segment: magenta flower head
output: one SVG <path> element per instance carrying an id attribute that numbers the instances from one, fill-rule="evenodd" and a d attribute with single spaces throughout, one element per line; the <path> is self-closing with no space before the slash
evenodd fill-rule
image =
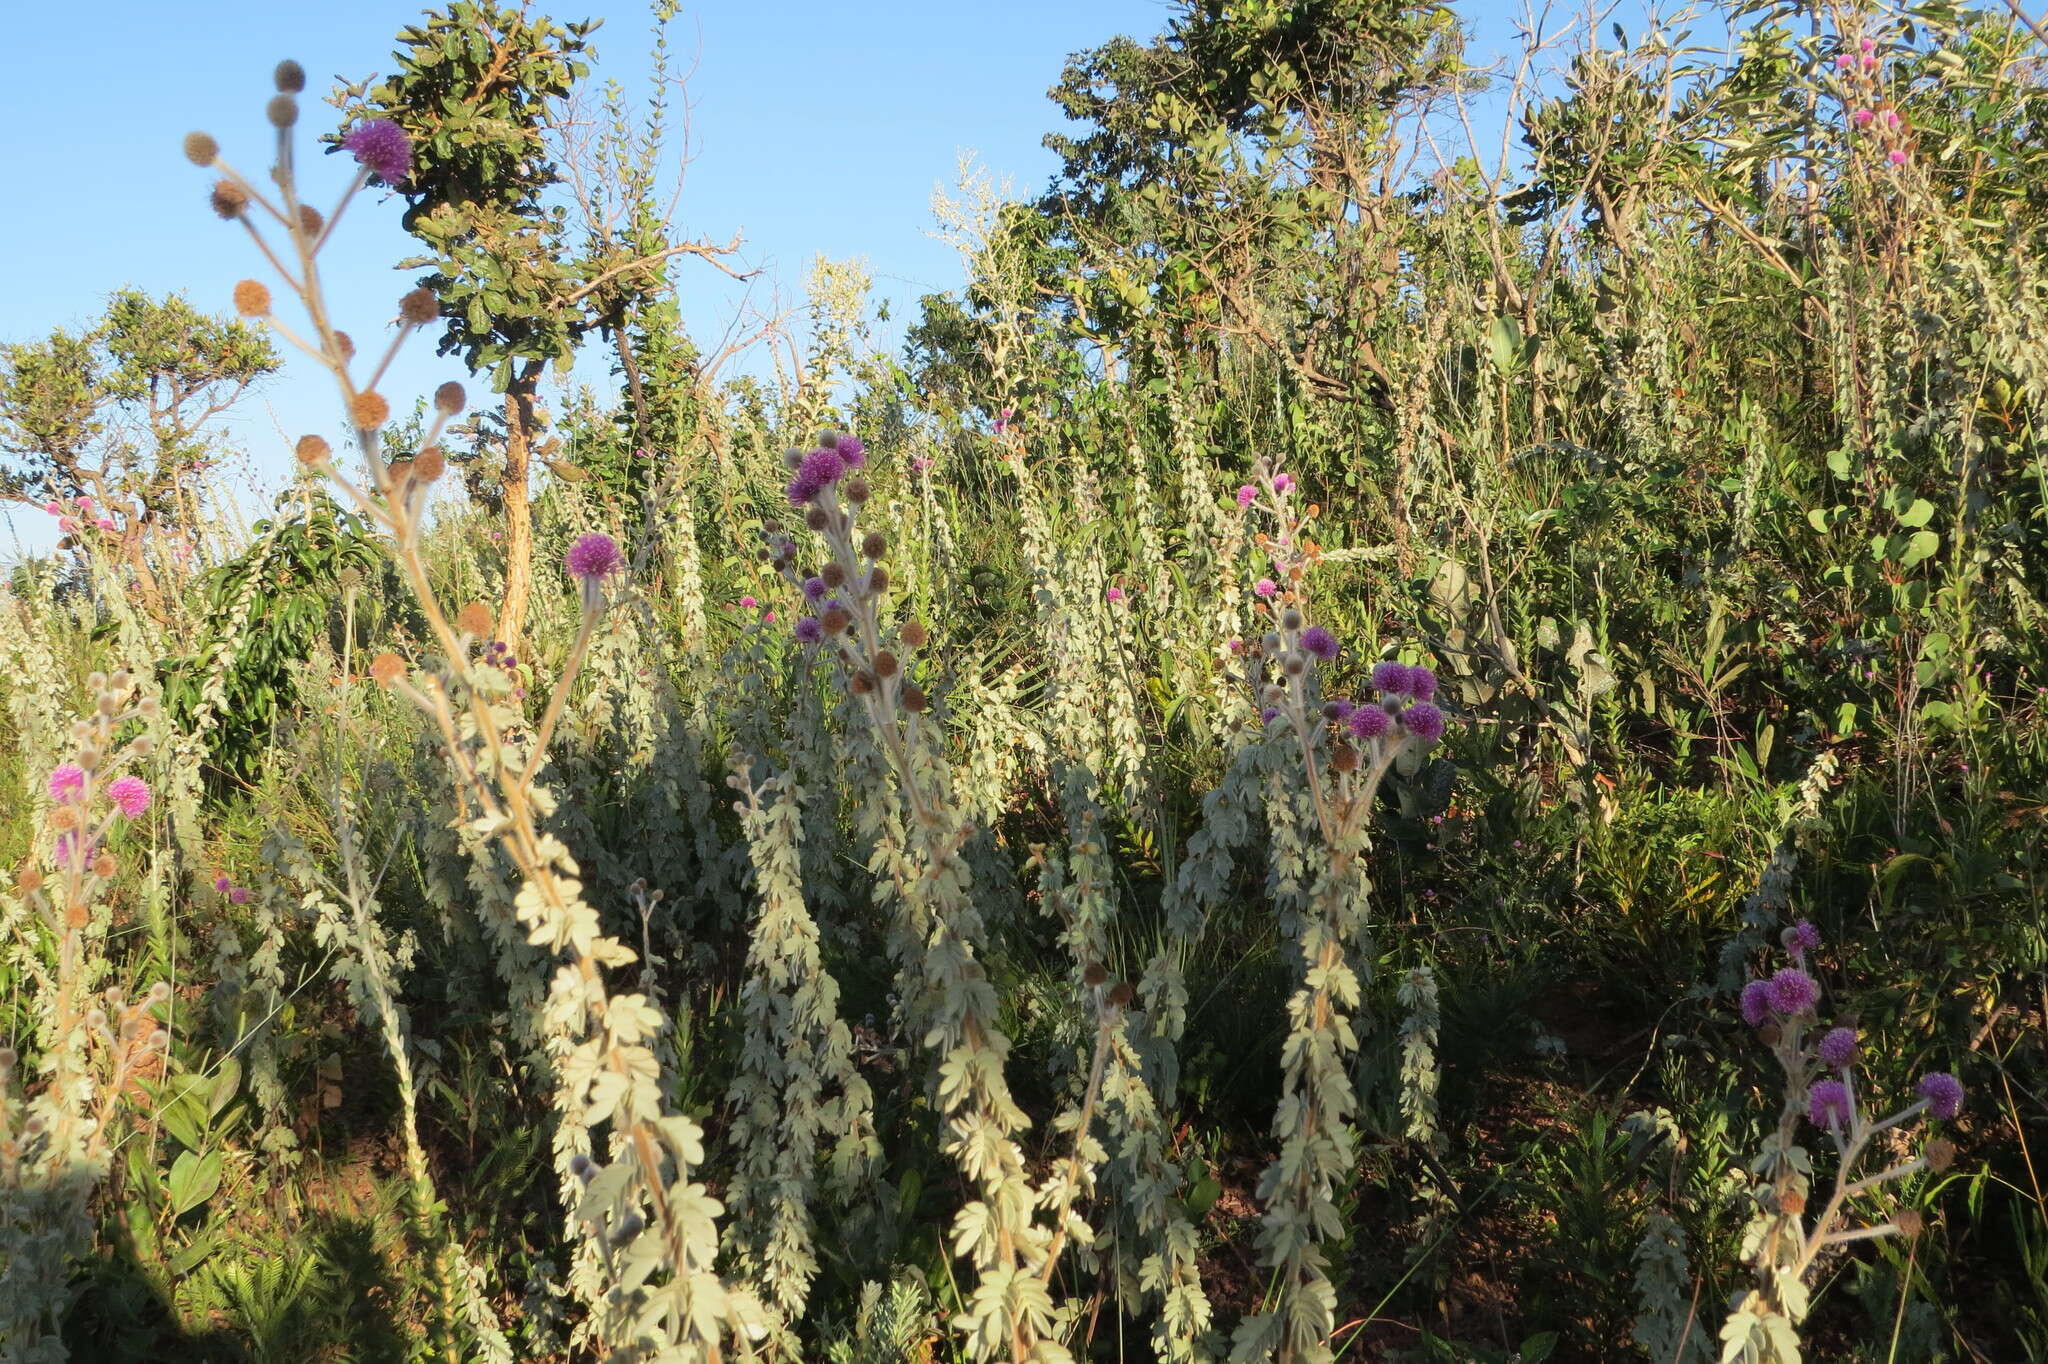
<path id="1" fill-rule="evenodd" d="M 1257 490 L 1255 486 L 1247 484 L 1240 486 L 1236 494 L 1237 503 L 1242 508 L 1249 508 L 1257 498 Z"/>
<path id="2" fill-rule="evenodd" d="M 48 780 L 48 789 L 51 799 L 62 804 L 75 799 L 84 789 L 85 775 L 82 769 L 74 764 L 65 764 L 54 770 Z"/>
<path id="3" fill-rule="evenodd" d="M 1321 710 L 1326 720 L 1341 724 L 1346 723 L 1357 708 L 1353 702 L 1343 698 L 1335 698 L 1325 702 Z"/>
<path id="4" fill-rule="evenodd" d="M 822 577 L 813 576 L 806 579 L 802 585 L 802 592 L 807 601 L 815 603 L 823 599 L 828 589 Z"/>
<path id="5" fill-rule="evenodd" d="M 847 469 L 859 469 L 865 467 L 867 460 L 866 447 L 860 439 L 852 435 L 841 433 L 834 447 Z"/>
<path id="6" fill-rule="evenodd" d="M 1271 579 L 1260 578 L 1254 586 L 1254 594 L 1263 599 L 1270 599 L 1277 593 L 1278 587 Z"/>
<path id="7" fill-rule="evenodd" d="M 119 778 L 108 785 L 107 794 L 123 815 L 130 820 L 140 817 L 149 807 L 152 799 L 149 788 L 140 778 L 131 775 Z"/>
<path id="8" fill-rule="evenodd" d="M 838 449 L 820 446 L 804 456 L 797 473 L 799 480 L 815 485 L 820 490 L 837 482 L 848 470 L 847 462 Z"/>
<path id="9" fill-rule="evenodd" d="M 1894 148 L 1888 154 L 1888 161 L 1895 166 L 1902 166 L 1909 160 L 1908 154 L 1904 149 Z"/>
<path id="10" fill-rule="evenodd" d="M 405 179 L 410 170 L 412 149 L 409 137 L 394 121 L 378 119 L 359 124 L 342 139 L 342 146 L 353 155 L 358 163 L 388 185 L 395 185 Z"/>
<path id="11" fill-rule="evenodd" d="M 1810 1012 L 1817 1003 L 1820 993 L 1818 983 L 1804 971 L 1797 968 L 1788 967 L 1777 972 L 1769 981 L 1771 1008 L 1780 1015 L 1790 1017 Z"/>
<path id="12" fill-rule="evenodd" d="M 1409 689 L 1409 669 L 1407 665 L 1394 661 L 1383 661 L 1374 666 L 1371 676 L 1372 687 L 1381 692 L 1392 694 L 1405 694 Z"/>
<path id="13" fill-rule="evenodd" d="M 225 875 L 218 875 L 213 882 L 213 886 L 216 892 L 226 895 L 232 888 L 232 880 Z"/>
<path id="14" fill-rule="evenodd" d="M 1281 473 L 1274 476 L 1273 485 L 1276 491 L 1283 494 L 1289 491 L 1296 485 L 1290 474 Z"/>
<path id="15" fill-rule="evenodd" d="M 1819 947 L 1821 939 L 1817 929 L 1810 921 L 1802 920 L 1782 933 L 1781 940 L 1788 951 L 1801 954 L 1814 952 Z"/>
<path id="16" fill-rule="evenodd" d="M 1921 1078 L 1916 1088 L 1918 1096 L 1927 1102 L 1929 1112 L 1938 1119 L 1951 1119 L 1959 1113 L 1964 1099 L 1963 1087 L 1952 1074 L 1944 1072 L 1930 1072 Z"/>
<path id="17" fill-rule="evenodd" d="M 579 537 L 572 545 L 565 557 L 565 566 L 570 575 L 586 585 L 621 570 L 624 566 L 624 560 L 617 543 L 608 535 L 598 532 L 592 532 Z"/>
<path id="18" fill-rule="evenodd" d="M 1864 127 L 1869 125 L 1876 116 L 1872 110 L 1865 108 L 1859 108 L 1854 111 L 1852 115 L 1853 122 L 1859 127 Z"/>
<path id="19" fill-rule="evenodd" d="M 799 620 L 794 628 L 795 639 L 806 644 L 815 644 L 823 639 L 823 626 L 817 618 L 808 616 Z"/>
<path id="20" fill-rule="evenodd" d="M 1771 985 L 1768 980 L 1757 979 L 1749 982 L 1741 992 L 1740 1001 L 1741 1012 L 1746 1022 L 1753 1027 L 1760 1027 L 1769 1020 L 1772 1007 Z"/>
<path id="21" fill-rule="evenodd" d="M 228 893 L 228 897 L 231 903 L 237 905 L 243 905 L 249 903 L 253 895 L 248 889 L 241 887 L 233 887 Z"/>
<path id="22" fill-rule="evenodd" d="M 1274 720 L 1280 716 L 1280 710 L 1276 707 L 1265 707 L 1261 713 L 1261 718 L 1263 723 L 1269 724 Z"/>
<path id="23" fill-rule="evenodd" d="M 1428 702 L 1420 702 L 1402 711 L 1401 722 L 1410 734 L 1423 741 L 1433 743 L 1442 737 L 1446 727 L 1445 717 L 1440 709 Z"/>
<path id="24" fill-rule="evenodd" d="M 1108 602 L 1113 603 L 1121 602 L 1125 596 L 1123 589 L 1119 587 L 1110 587 L 1106 593 L 1106 598 Z"/>
<path id="25" fill-rule="evenodd" d="M 739 605 L 744 609 L 751 610 L 755 609 L 758 605 L 757 599 L 750 595 L 745 595 L 739 601 Z"/>
<path id="26" fill-rule="evenodd" d="M 1832 1069 L 1842 1069 L 1851 1064 L 1856 1051 L 1858 1038 L 1855 1030 L 1847 1027 L 1838 1027 L 1829 1031 L 1818 1044 L 1817 1053 L 1822 1062 Z"/>
<path id="27" fill-rule="evenodd" d="M 1418 701 L 1430 701 L 1438 691 L 1439 684 L 1436 676 L 1432 670 L 1422 665 L 1413 665 L 1408 670 L 1406 691 Z"/>
<path id="28" fill-rule="evenodd" d="M 1347 721 L 1350 731 L 1354 737 L 1362 741 L 1375 739 L 1385 735 L 1391 725 L 1391 717 L 1385 709 L 1375 703 L 1356 706 L 1351 712 Z"/>
<path id="29" fill-rule="evenodd" d="M 1311 626 L 1300 635 L 1300 645 L 1307 652 L 1324 662 L 1330 662 L 1336 659 L 1340 651 L 1339 642 L 1328 630 L 1320 626 Z"/>
<path id="30" fill-rule="evenodd" d="M 1850 1097 L 1846 1086 L 1838 1080 L 1822 1080 L 1812 1085 L 1809 1091 L 1808 1117 L 1815 1126 L 1831 1130 L 1845 1130 L 1850 1123 L 1851 1113 Z"/>

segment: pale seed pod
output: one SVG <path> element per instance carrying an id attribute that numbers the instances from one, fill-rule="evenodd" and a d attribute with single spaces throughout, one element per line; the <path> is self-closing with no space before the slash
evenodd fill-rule
<path id="1" fill-rule="evenodd" d="M 219 147 L 217 141 L 210 135 L 204 132 L 194 131 L 185 135 L 183 142 L 183 152 L 193 164 L 203 167 L 211 167 L 219 157 Z"/>

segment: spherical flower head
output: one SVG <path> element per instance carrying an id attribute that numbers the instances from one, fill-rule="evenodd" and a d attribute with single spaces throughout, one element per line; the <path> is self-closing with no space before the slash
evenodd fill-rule
<path id="1" fill-rule="evenodd" d="M 213 886 L 216 892 L 226 895 L 232 888 L 232 880 L 225 875 L 218 875 L 213 882 Z"/>
<path id="2" fill-rule="evenodd" d="M 798 478 L 811 483 L 822 489 L 835 483 L 848 471 L 847 463 L 837 449 L 826 447 L 818 447 L 804 456 L 798 470 Z"/>
<path id="3" fill-rule="evenodd" d="M 1300 646 L 1307 652 L 1324 662 L 1334 661 L 1340 652 L 1339 642 L 1328 630 L 1320 626 L 1311 626 L 1300 635 Z"/>
<path id="4" fill-rule="evenodd" d="M 1348 716 L 1346 722 L 1352 735 L 1362 741 L 1375 739 L 1385 735 L 1391 726 L 1392 720 L 1388 712 L 1378 704 L 1366 704 L 1355 707 Z"/>
<path id="5" fill-rule="evenodd" d="M 1406 691 L 1418 701 L 1430 701 L 1438 691 L 1440 681 L 1431 669 L 1421 665 L 1411 665 L 1408 670 Z"/>
<path id="6" fill-rule="evenodd" d="M 799 474 L 788 483 L 786 491 L 791 506 L 803 506 L 816 497 L 821 490 L 821 485 Z"/>
<path id="7" fill-rule="evenodd" d="M 1334 698 L 1325 702 L 1323 708 L 1324 717 L 1330 721 L 1341 724 L 1346 724 L 1358 707 L 1346 698 Z"/>
<path id="8" fill-rule="evenodd" d="M 744 609 L 751 610 L 755 609 L 758 605 L 757 599 L 749 594 L 739 599 L 739 605 Z"/>
<path id="9" fill-rule="evenodd" d="M 1257 498 L 1257 490 L 1255 486 L 1247 484 L 1240 486 L 1236 494 L 1237 503 L 1242 508 L 1249 508 Z"/>
<path id="10" fill-rule="evenodd" d="M 392 120 L 377 119 L 358 124 L 342 139 L 342 146 L 353 155 L 358 163 L 388 185 L 394 185 L 405 179 L 410 169 L 412 151 L 409 136 Z"/>
<path id="11" fill-rule="evenodd" d="M 1952 1119 L 1959 1113 L 1964 1099 L 1964 1089 L 1952 1074 L 1945 1072 L 1930 1072 L 1921 1078 L 1916 1088 L 1918 1096 L 1928 1103 L 1928 1111 L 1938 1119 Z"/>
<path id="12" fill-rule="evenodd" d="M 1408 692 L 1410 671 L 1407 665 L 1394 661 L 1383 661 L 1374 666 L 1371 677 L 1372 686 L 1381 693 L 1404 694 Z"/>
<path id="13" fill-rule="evenodd" d="M 865 445 L 860 439 L 852 435 L 842 433 L 838 438 L 835 449 L 847 469 L 857 469 L 864 468 L 868 461 Z"/>
<path id="14" fill-rule="evenodd" d="M 1839 70 L 1846 70 L 1852 67 L 1854 63 L 1852 57 L 1845 53 L 1836 56 L 1834 60 L 1835 67 Z"/>
<path id="15" fill-rule="evenodd" d="M 1838 1070 L 1849 1066 L 1855 1054 L 1858 1039 L 1855 1030 L 1847 1027 L 1837 1027 L 1826 1033 L 1817 1046 L 1817 1054 L 1822 1062 L 1830 1068 Z"/>
<path id="16" fill-rule="evenodd" d="M 1769 981 L 1771 1008 L 1780 1015 L 1790 1017 L 1810 1012 L 1817 1003 L 1820 993 L 1818 983 L 1804 971 L 1792 966 L 1778 971 Z"/>
<path id="17" fill-rule="evenodd" d="M 228 893 L 228 898 L 233 905 L 245 905 L 251 900 L 252 894 L 248 889 L 241 887 L 234 887 Z"/>
<path id="18" fill-rule="evenodd" d="M 1819 932 L 1810 921 L 1802 920 L 1782 932 L 1781 940 L 1787 950 L 1799 954 L 1811 953 L 1819 947 L 1821 940 Z"/>
<path id="19" fill-rule="evenodd" d="M 1852 121 L 1859 127 L 1868 126 L 1876 116 L 1872 110 L 1865 108 L 1858 108 L 1852 114 Z"/>
<path id="20" fill-rule="evenodd" d="M 1271 599 L 1278 592 L 1278 587 L 1271 579 L 1261 578 L 1254 584 L 1254 594 L 1262 599 Z"/>
<path id="21" fill-rule="evenodd" d="M 52 800 L 63 803 L 76 799 L 83 790 L 85 782 L 85 775 L 82 769 L 74 764 L 65 764 L 54 770 L 48 780 L 48 789 Z"/>
<path id="22" fill-rule="evenodd" d="M 802 592 L 807 601 L 814 603 L 822 600 L 829 589 L 822 577 L 813 576 L 806 579 L 802 585 Z"/>
<path id="23" fill-rule="evenodd" d="M 1895 148 L 1888 153 L 1888 161 L 1895 166 L 1903 166 L 1909 158 L 1905 149 Z"/>
<path id="24" fill-rule="evenodd" d="M 1273 481 L 1273 485 L 1276 491 L 1283 494 L 1291 490 L 1296 485 L 1290 474 L 1281 473 L 1276 475 Z"/>
<path id="25" fill-rule="evenodd" d="M 1767 980 L 1757 979 L 1749 982 L 1741 992 L 1740 1001 L 1741 1012 L 1746 1022 L 1753 1027 L 1760 1027 L 1769 1020 L 1772 1007 L 1771 983 Z"/>
<path id="26" fill-rule="evenodd" d="M 1822 1080 L 1812 1085 L 1809 1091 L 1808 1117 L 1816 1127 L 1832 1130 L 1843 1130 L 1849 1126 L 1851 1114 L 1851 1102 L 1847 1087 L 1838 1080 Z"/>
<path id="27" fill-rule="evenodd" d="M 1123 601 L 1125 597 L 1125 591 L 1119 587 L 1110 587 L 1106 593 L 1106 600 L 1111 603 L 1117 603 Z"/>
<path id="28" fill-rule="evenodd" d="M 1410 734 L 1425 742 L 1433 743 L 1442 737 L 1446 727 L 1446 721 L 1442 711 L 1431 703 L 1421 702 L 1407 708 L 1401 714 L 1401 722 Z"/>
<path id="29" fill-rule="evenodd" d="M 619 546 L 610 536 L 600 532 L 592 532 L 579 537 L 572 545 L 565 558 L 565 565 L 569 574 L 581 583 L 589 584 L 619 571 L 625 566 Z"/>
<path id="30" fill-rule="evenodd" d="M 139 778 L 131 775 L 119 778 L 108 785 L 107 794 L 123 816 L 131 820 L 140 817 L 151 805 L 151 793 L 147 785 Z"/>
<path id="31" fill-rule="evenodd" d="M 823 624 L 815 617 L 808 616 L 799 620 L 794 627 L 795 639 L 806 644 L 814 644 L 820 642 L 824 636 Z"/>

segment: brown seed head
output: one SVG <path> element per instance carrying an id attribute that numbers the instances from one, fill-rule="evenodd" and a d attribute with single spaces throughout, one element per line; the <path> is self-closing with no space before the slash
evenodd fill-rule
<path id="1" fill-rule="evenodd" d="M 1338 744 L 1333 752 L 1331 762 L 1333 769 L 1341 773 L 1354 772 L 1360 765 L 1360 756 L 1356 749 L 1347 744 Z"/>
<path id="2" fill-rule="evenodd" d="M 244 279 L 234 286 L 232 298 L 237 312 L 244 317 L 263 317 L 271 313 L 271 295 L 266 285 L 251 279 Z"/>
<path id="3" fill-rule="evenodd" d="M 185 135 L 183 142 L 183 151 L 187 158 L 196 165 L 203 167 L 212 166 L 218 157 L 219 149 L 216 139 L 204 132 L 194 131 Z"/>
<path id="4" fill-rule="evenodd" d="M 929 702 L 925 692 L 915 684 L 906 682 L 901 689 L 901 701 L 904 708 L 912 713 L 922 713 L 927 710 Z"/>
<path id="5" fill-rule="evenodd" d="M 863 669 L 854 673 L 849 680 L 849 689 L 855 696 L 863 696 L 872 693 L 877 685 L 873 674 Z"/>
<path id="6" fill-rule="evenodd" d="M 1107 979 L 1107 970 L 1099 963 L 1090 961 L 1084 969 L 1084 983 L 1090 987 L 1097 987 L 1105 983 Z"/>
<path id="7" fill-rule="evenodd" d="M 899 633 L 899 637 L 904 645 L 913 648 L 921 647 L 928 642 L 928 632 L 918 619 L 912 618 L 904 623 Z"/>
<path id="8" fill-rule="evenodd" d="M 871 494 L 870 486 L 864 478 L 856 476 L 845 481 L 841 486 L 842 494 L 851 505 L 858 506 L 863 505 L 869 498 Z"/>
<path id="9" fill-rule="evenodd" d="M 370 675 L 380 685 L 388 687 L 404 676 L 407 668 L 399 655 L 389 650 L 377 655 L 370 667 Z"/>
<path id="10" fill-rule="evenodd" d="M 373 390 L 357 394 L 351 406 L 351 421 L 360 430 L 375 430 L 380 428 L 389 420 L 390 412 L 389 402 Z"/>
<path id="11" fill-rule="evenodd" d="M 884 558 L 887 550 L 887 539 L 880 531 L 870 531 L 864 537 L 862 543 L 862 553 L 870 559 L 878 561 Z"/>
<path id="12" fill-rule="evenodd" d="M 344 361 L 352 360 L 355 354 L 355 349 L 352 339 L 347 332 L 335 331 L 333 335 L 333 341 L 338 357 Z"/>
<path id="13" fill-rule="evenodd" d="M 471 602 L 463 607 L 456 618 L 456 627 L 462 632 L 478 638 L 488 637 L 493 627 L 493 615 L 482 602 Z"/>
<path id="14" fill-rule="evenodd" d="M 294 60 L 287 59 L 278 63 L 273 74 L 275 89 L 281 93 L 294 94 L 304 91 L 306 82 L 306 74 L 301 64 Z"/>
<path id="15" fill-rule="evenodd" d="M 894 676 L 899 670 L 899 663 L 895 655 L 886 650 L 881 650 L 874 656 L 873 668 L 877 676 L 885 679 Z"/>
<path id="16" fill-rule="evenodd" d="M 92 869 L 94 875 L 103 880 L 111 880 L 116 873 L 118 864 L 111 854 L 102 852 L 93 862 Z"/>
<path id="17" fill-rule="evenodd" d="M 809 528 L 815 531 L 824 531 L 829 523 L 829 516 L 823 508 L 812 506 L 806 514 L 806 523 Z"/>
<path id="18" fill-rule="evenodd" d="M 820 572 L 819 576 L 828 589 L 835 590 L 843 586 L 846 580 L 845 571 L 837 561 L 826 562 Z"/>
<path id="19" fill-rule="evenodd" d="M 1136 999 L 1136 991 L 1129 981 L 1121 981 L 1108 993 L 1107 1002 L 1112 1006 L 1118 1008 L 1126 1008 Z"/>
<path id="20" fill-rule="evenodd" d="M 400 318 L 407 324 L 418 326 L 432 322 L 441 316 L 440 304 L 433 292 L 424 288 L 415 288 L 402 296 L 399 305 Z"/>
<path id="21" fill-rule="evenodd" d="M 74 902 L 67 907 L 65 918 L 66 927 L 74 929 L 83 929 L 90 920 L 90 911 L 88 906 L 81 902 Z"/>
<path id="22" fill-rule="evenodd" d="M 452 380 L 442 383 L 435 391 L 433 400 L 436 412 L 451 416 L 458 414 L 466 408 L 466 391 L 461 383 Z"/>
<path id="23" fill-rule="evenodd" d="M 1953 1163 L 1955 1152 L 1953 1143 L 1945 1139 L 1938 1139 L 1928 1144 L 1922 1155 L 1931 1171 L 1938 1173 L 1946 1171 Z"/>
<path id="24" fill-rule="evenodd" d="M 439 445 L 431 445 L 420 451 L 412 462 L 412 475 L 423 482 L 430 483 L 439 479 L 445 471 L 446 463 L 445 453 Z"/>
<path id="25" fill-rule="evenodd" d="M 78 816 L 75 808 L 69 805 L 55 807 L 50 813 L 49 822 L 52 828 L 60 832 L 67 831 L 75 828 L 78 822 Z"/>
<path id="26" fill-rule="evenodd" d="M 328 442 L 318 435 L 310 434 L 298 438 L 295 449 L 296 455 L 301 463 L 311 466 L 326 462 L 331 457 L 331 448 Z"/>
<path id="27" fill-rule="evenodd" d="M 266 116 L 274 127 L 282 129 L 294 126 L 298 119 L 298 103 L 290 94 L 280 94 L 273 97 L 266 106 Z"/>
<path id="28" fill-rule="evenodd" d="M 887 591 L 890 581 L 886 568 L 877 563 L 868 572 L 866 589 L 868 596 L 877 597 Z"/>
<path id="29" fill-rule="evenodd" d="M 844 632 L 851 623 L 851 616 L 843 607 L 833 606 L 824 611 L 820 618 L 820 624 L 827 635 L 836 636 Z"/>
<path id="30" fill-rule="evenodd" d="M 1918 1236 L 1924 1228 L 1924 1216 L 1916 1209 L 1905 1209 L 1896 1214 L 1893 1221 L 1902 1235 L 1910 1239 Z"/>
<path id="31" fill-rule="evenodd" d="M 220 218 L 231 221 L 239 218 L 246 209 L 248 197 L 241 187 L 230 180 L 222 179 L 215 183 L 209 197 L 209 204 Z"/>
<path id="32" fill-rule="evenodd" d="M 1281 622 L 1283 629 L 1291 631 L 1301 629 L 1303 624 L 1303 618 L 1298 610 L 1289 608 L 1282 612 Z"/>
<path id="33" fill-rule="evenodd" d="M 318 238 L 324 226 L 325 220 L 318 210 L 309 205 L 301 205 L 298 211 L 298 217 L 301 234 L 307 238 Z"/>
<path id="34" fill-rule="evenodd" d="M 17 875 L 16 882 L 18 890 L 23 894 L 30 894 L 39 889 L 43 882 L 43 876 L 39 869 L 29 866 Z"/>
<path id="35" fill-rule="evenodd" d="M 1790 1216 L 1801 1216 L 1806 1209 L 1807 1201 L 1804 1194 L 1796 1190 L 1786 1190 L 1780 1194 L 1778 1201 L 1780 1213 Z"/>

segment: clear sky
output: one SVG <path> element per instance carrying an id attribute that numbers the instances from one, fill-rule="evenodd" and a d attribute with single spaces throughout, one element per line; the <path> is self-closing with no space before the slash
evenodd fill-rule
<path id="1" fill-rule="evenodd" d="M 963 151 L 1026 194 L 1040 188 L 1055 164 L 1039 141 L 1060 119 L 1046 95 L 1067 55 L 1122 33 L 1153 35 L 1170 12 L 1161 0 L 945 0 L 702 0 L 686 5 L 670 29 L 679 67 L 689 73 L 691 161 L 675 224 L 680 235 L 721 240 L 743 233 L 747 263 L 765 269 L 756 300 L 774 288 L 795 299 L 813 256 L 864 257 L 900 326 L 922 294 L 958 285 L 959 270 L 950 248 L 928 236 L 932 190 L 951 183 Z M 318 98 L 334 81 L 390 71 L 394 34 L 423 11 L 415 0 L 348 0 L 334 4 L 201 0 L 187 5 L 108 0 L 83 6 L 23 5 L 9 15 L 9 75 L 0 88 L 13 204 L 0 218 L 0 341 L 24 341 L 88 322 L 117 287 L 185 291 L 199 306 L 224 311 L 235 279 L 264 275 L 245 236 L 205 208 L 208 177 L 178 152 L 187 129 L 206 129 L 245 172 L 261 171 L 268 131 L 262 112 L 275 60 L 295 56 L 310 72 L 301 130 L 307 140 L 334 125 L 334 112 Z M 409 277 L 390 270 L 415 244 L 399 230 L 396 202 L 359 202 L 323 259 L 331 294 L 358 340 L 377 333 Z M 334 426 L 332 387 L 296 355 L 237 415 L 234 433 L 255 459 L 233 478 L 273 482 L 290 436 Z M 644 92 L 650 26 L 645 8 L 618 0 L 543 0 L 535 7 L 560 19 L 601 17 L 594 77 L 616 77 L 636 96 Z M 694 262 L 678 265 L 687 326 L 702 340 L 722 334 L 740 292 Z M 462 369 L 417 341 L 384 389 L 398 407 Z M 50 543 L 49 517 L 0 511 L 0 560 Z M 344 181 L 340 162 L 312 156 L 310 202 L 323 203 Z M 1476 0 L 1481 52 L 1509 34 L 1498 0 Z"/>

